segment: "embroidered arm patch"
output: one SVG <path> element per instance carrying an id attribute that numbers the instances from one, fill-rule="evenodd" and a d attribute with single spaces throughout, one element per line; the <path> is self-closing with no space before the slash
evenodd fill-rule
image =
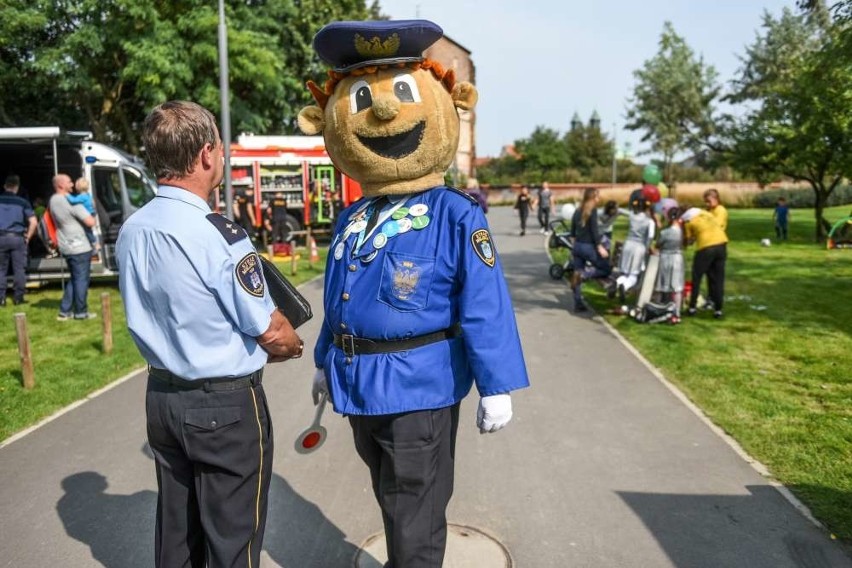
<path id="1" fill-rule="evenodd" d="M 253 252 L 246 255 L 237 263 L 235 270 L 237 279 L 243 289 L 253 296 L 258 297 L 263 297 L 265 289 L 265 282 L 262 274 L 262 270 L 260 260 L 257 254 Z"/>
<path id="2" fill-rule="evenodd" d="M 219 231 L 228 243 L 230 246 L 248 236 L 244 229 L 240 225 L 217 213 L 209 213 L 206 217 Z"/>
<path id="3" fill-rule="evenodd" d="M 492 268 L 495 264 L 496 258 L 494 249 L 489 232 L 485 229 L 480 229 L 471 234 L 471 240 L 474 250 L 479 258 L 487 265 Z"/>

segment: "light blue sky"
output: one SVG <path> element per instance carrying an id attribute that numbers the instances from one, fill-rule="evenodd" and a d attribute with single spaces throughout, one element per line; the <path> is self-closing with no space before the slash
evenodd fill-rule
<path id="1" fill-rule="evenodd" d="M 425 18 L 442 26 L 446 34 L 472 52 L 480 101 L 477 107 L 477 155 L 497 156 L 502 146 L 529 135 L 538 124 L 566 132 L 575 110 L 585 122 L 595 110 L 601 115 L 603 129 L 611 134 L 615 121 L 619 148 L 628 140 L 633 154 L 642 147 L 639 133 L 623 130 L 626 101 L 632 95 L 634 84 L 633 72 L 656 54 L 664 21 L 669 20 L 694 51 L 715 67 L 723 84 L 732 79 L 740 65 L 738 58 L 755 39 L 765 10 L 777 17 L 785 7 L 795 8 L 795 0 L 666 0 L 581 2 L 573 0 L 380 0 L 383 12 L 397 19 Z"/>

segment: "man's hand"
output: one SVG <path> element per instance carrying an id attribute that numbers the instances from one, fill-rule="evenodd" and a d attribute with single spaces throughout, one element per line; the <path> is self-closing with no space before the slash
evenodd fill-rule
<path id="1" fill-rule="evenodd" d="M 312 387 L 312 398 L 315 405 L 319 404 L 321 396 L 324 392 L 328 397 L 328 387 L 324 369 L 317 369 L 313 378 Z"/>
<path id="2" fill-rule="evenodd" d="M 512 406 L 510 394 L 500 394 L 496 395 L 481 397 L 477 412 L 477 424 L 481 434 L 495 432 L 506 426 L 512 417 Z"/>
<path id="3" fill-rule="evenodd" d="M 272 314 L 270 324 L 268 328 L 264 333 L 257 337 L 257 341 L 264 350 L 268 352 L 269 358 L 268 362 L 278 362 L 293 358 L 301 357 L 304 348 L 304 344 L 297 334 L 288 320 L 277 308 Z"/>

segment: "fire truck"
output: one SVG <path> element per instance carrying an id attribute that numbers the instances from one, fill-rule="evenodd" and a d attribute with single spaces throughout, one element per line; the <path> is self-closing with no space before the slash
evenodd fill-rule
<path id="1" fill-rule="evenodd" d="M 313 233 L 330 232 L 336 217 L 342 209 L 360 198 L 362 194 L 360 185 L 336 169 L 327 154 L 322 136 L 274 136 L 240 135 L 231 148 L 232 183 L 236 196 L 244 195 L 248 188 L 254 188 L 252 205 L 257 226 L 268 217 L 269 204 L 275 199 L 286 199 L 287 232 L 301 231 L 309 227 Z"/>

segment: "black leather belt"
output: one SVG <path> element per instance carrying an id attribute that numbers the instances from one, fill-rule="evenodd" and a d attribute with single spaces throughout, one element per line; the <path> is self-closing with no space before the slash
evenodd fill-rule
<path id="1" fill-rule="evenodd" d="M 350 357 L 355 355 L 387 353 L 405 351 L 433 343 L 460 336 L 462 332 L 461 325 L 457 323 L 447 329 L 431 333 L 405 339 L 381 341 L 355 337 L 351 335 L 334 335 L 333 344 L 342 349 L 345 355 Z"/>
<path id="2" fill-rule="evenodd" d="M 149 367 L 149 376 L 159 381 L 178 388 L 186 390 L 203 389 L 206 391 L 229 391 L 238 390 L 261 384 L 263 370 L 262 368 L 250 374 L 236 377 L 207 378 L 192 380 L 182 378 L 164 369 Z"/>

